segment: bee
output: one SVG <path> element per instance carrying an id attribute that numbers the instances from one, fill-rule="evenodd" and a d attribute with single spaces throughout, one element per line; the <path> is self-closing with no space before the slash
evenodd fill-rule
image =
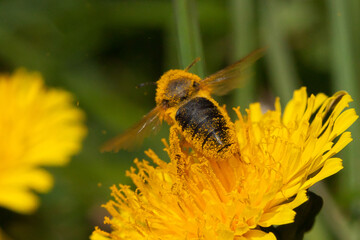
<path id="1" fill-rule="evenodd" d="M 183 138 L 196 152 L 201 154 L 206 157 L 220 159 L 226 159 L 232 156 L 240 154 L 239 148 L 234 126 L 224 107 L 220 107 L 210 94 L 223 95 L 236 88 L 248 77 L 250 66 L 263 55 L 263 49 L 257 49 L 241 60 L 203 79 L 196 75 L 189 72 L 189 70 L 200 58 L 195 59 L 188 67 L 183 70 L 177 69 L 168 71 L 162 75 L 160 79 L 156 82 L 156 107 L 143 117 L 141 121 L 124 133 L 112 139 L 104 144 L 101 149 L 103 151 L 117 151 L 121 149 L 130 149 L 143 141 L 146 136 L 157 131 L 164 120 L 171 126 L 170 133 L 180 134 Z"/>

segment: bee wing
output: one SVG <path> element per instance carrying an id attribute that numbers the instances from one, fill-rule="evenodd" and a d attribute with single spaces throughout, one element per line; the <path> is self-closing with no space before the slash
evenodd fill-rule
<path id="1" fill-rule="evenodd" d="M 116 152 L 121 149 L 130 150 L 139 145 L 143 142 L 144 138 L 152 133 L 156 133 L 160 128 L 161 124 L 161 120 L 159 117 L 160 113 L 158 108 L 156 107 L 146 115 L 135 125 L 124 133 L 119 135 L 108 141 L 100 148 L 101 152 L 105 152 L 112 151 Z"/>
<path id="2" fill-rule="evenodd" d="M 223 95 L 236 88 L 240 87 L 250 75 L 250 66 L 256 61 L 263 56 L 265 49 L 263 48 L 252 52 L 244 58 L 237 62 L 209 76 L 203 79 L 202 83 L 210 88 L 211 93 L 218 95 Z"/>

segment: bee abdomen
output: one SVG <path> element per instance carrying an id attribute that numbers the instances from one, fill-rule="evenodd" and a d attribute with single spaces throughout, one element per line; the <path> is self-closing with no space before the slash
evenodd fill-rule
<path id="1" fill-rule="evenodd" d="M 208 140 L 214 139 L 219 145 L 223 145 L 225 143 L 221 140 L 223 139 L 227 139 L 226 132 L 227 134 L 226 130 L 228 130 L 228 127 L 224 126 L 221 127 L 216 129 L 214 129 L 206 134 L 208 135 L 203 140 L 202 147 L 204 147 Z"/>
<path id="2" fill-rule="evenodd" d="M 198 97 L 191 100 L 179 108 L 176 114 L 175 119 L 184 133 L 186 139 L 191 142 L 199 148 L 207 150 L 212 149 L 215 153 L 223 151 L 231 145 L 229 134 L 229 127 L 224 117 L 218 108 L 209 100 L 206 98 Z"/>

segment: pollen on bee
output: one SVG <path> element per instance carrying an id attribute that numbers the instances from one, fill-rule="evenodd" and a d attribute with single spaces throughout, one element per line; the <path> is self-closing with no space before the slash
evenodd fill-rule
<path id="1" fill-rule="evenodd" d="M 160 104 L 165 95 L 168 93 L 168 85 L 172 80 L 181 79 L 190 79 L 199 81 L 202 79 L 196 75 L 183 70 L 180 70 L 176 69 L 174 70 L 170 70 L 163 74 L 159 80 L 157 82 L 156 98 L 155 99 L 157 104 Z"/>

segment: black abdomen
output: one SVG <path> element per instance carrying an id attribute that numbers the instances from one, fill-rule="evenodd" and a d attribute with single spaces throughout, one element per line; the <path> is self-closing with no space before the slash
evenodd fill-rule
<path id="1" fill-rule="evenodd" d="M 226 151 L 227 148 L 233 144 L 230 141 L 228 124 L 219 109 L 208 99 L 202 97 L 198 97 L 191 100 L 179 108 L 176 114 L 175 119 L 182 130 L 187 141 L 191 142 L 197 147 L 217 153 L 222 151 Z"/>

